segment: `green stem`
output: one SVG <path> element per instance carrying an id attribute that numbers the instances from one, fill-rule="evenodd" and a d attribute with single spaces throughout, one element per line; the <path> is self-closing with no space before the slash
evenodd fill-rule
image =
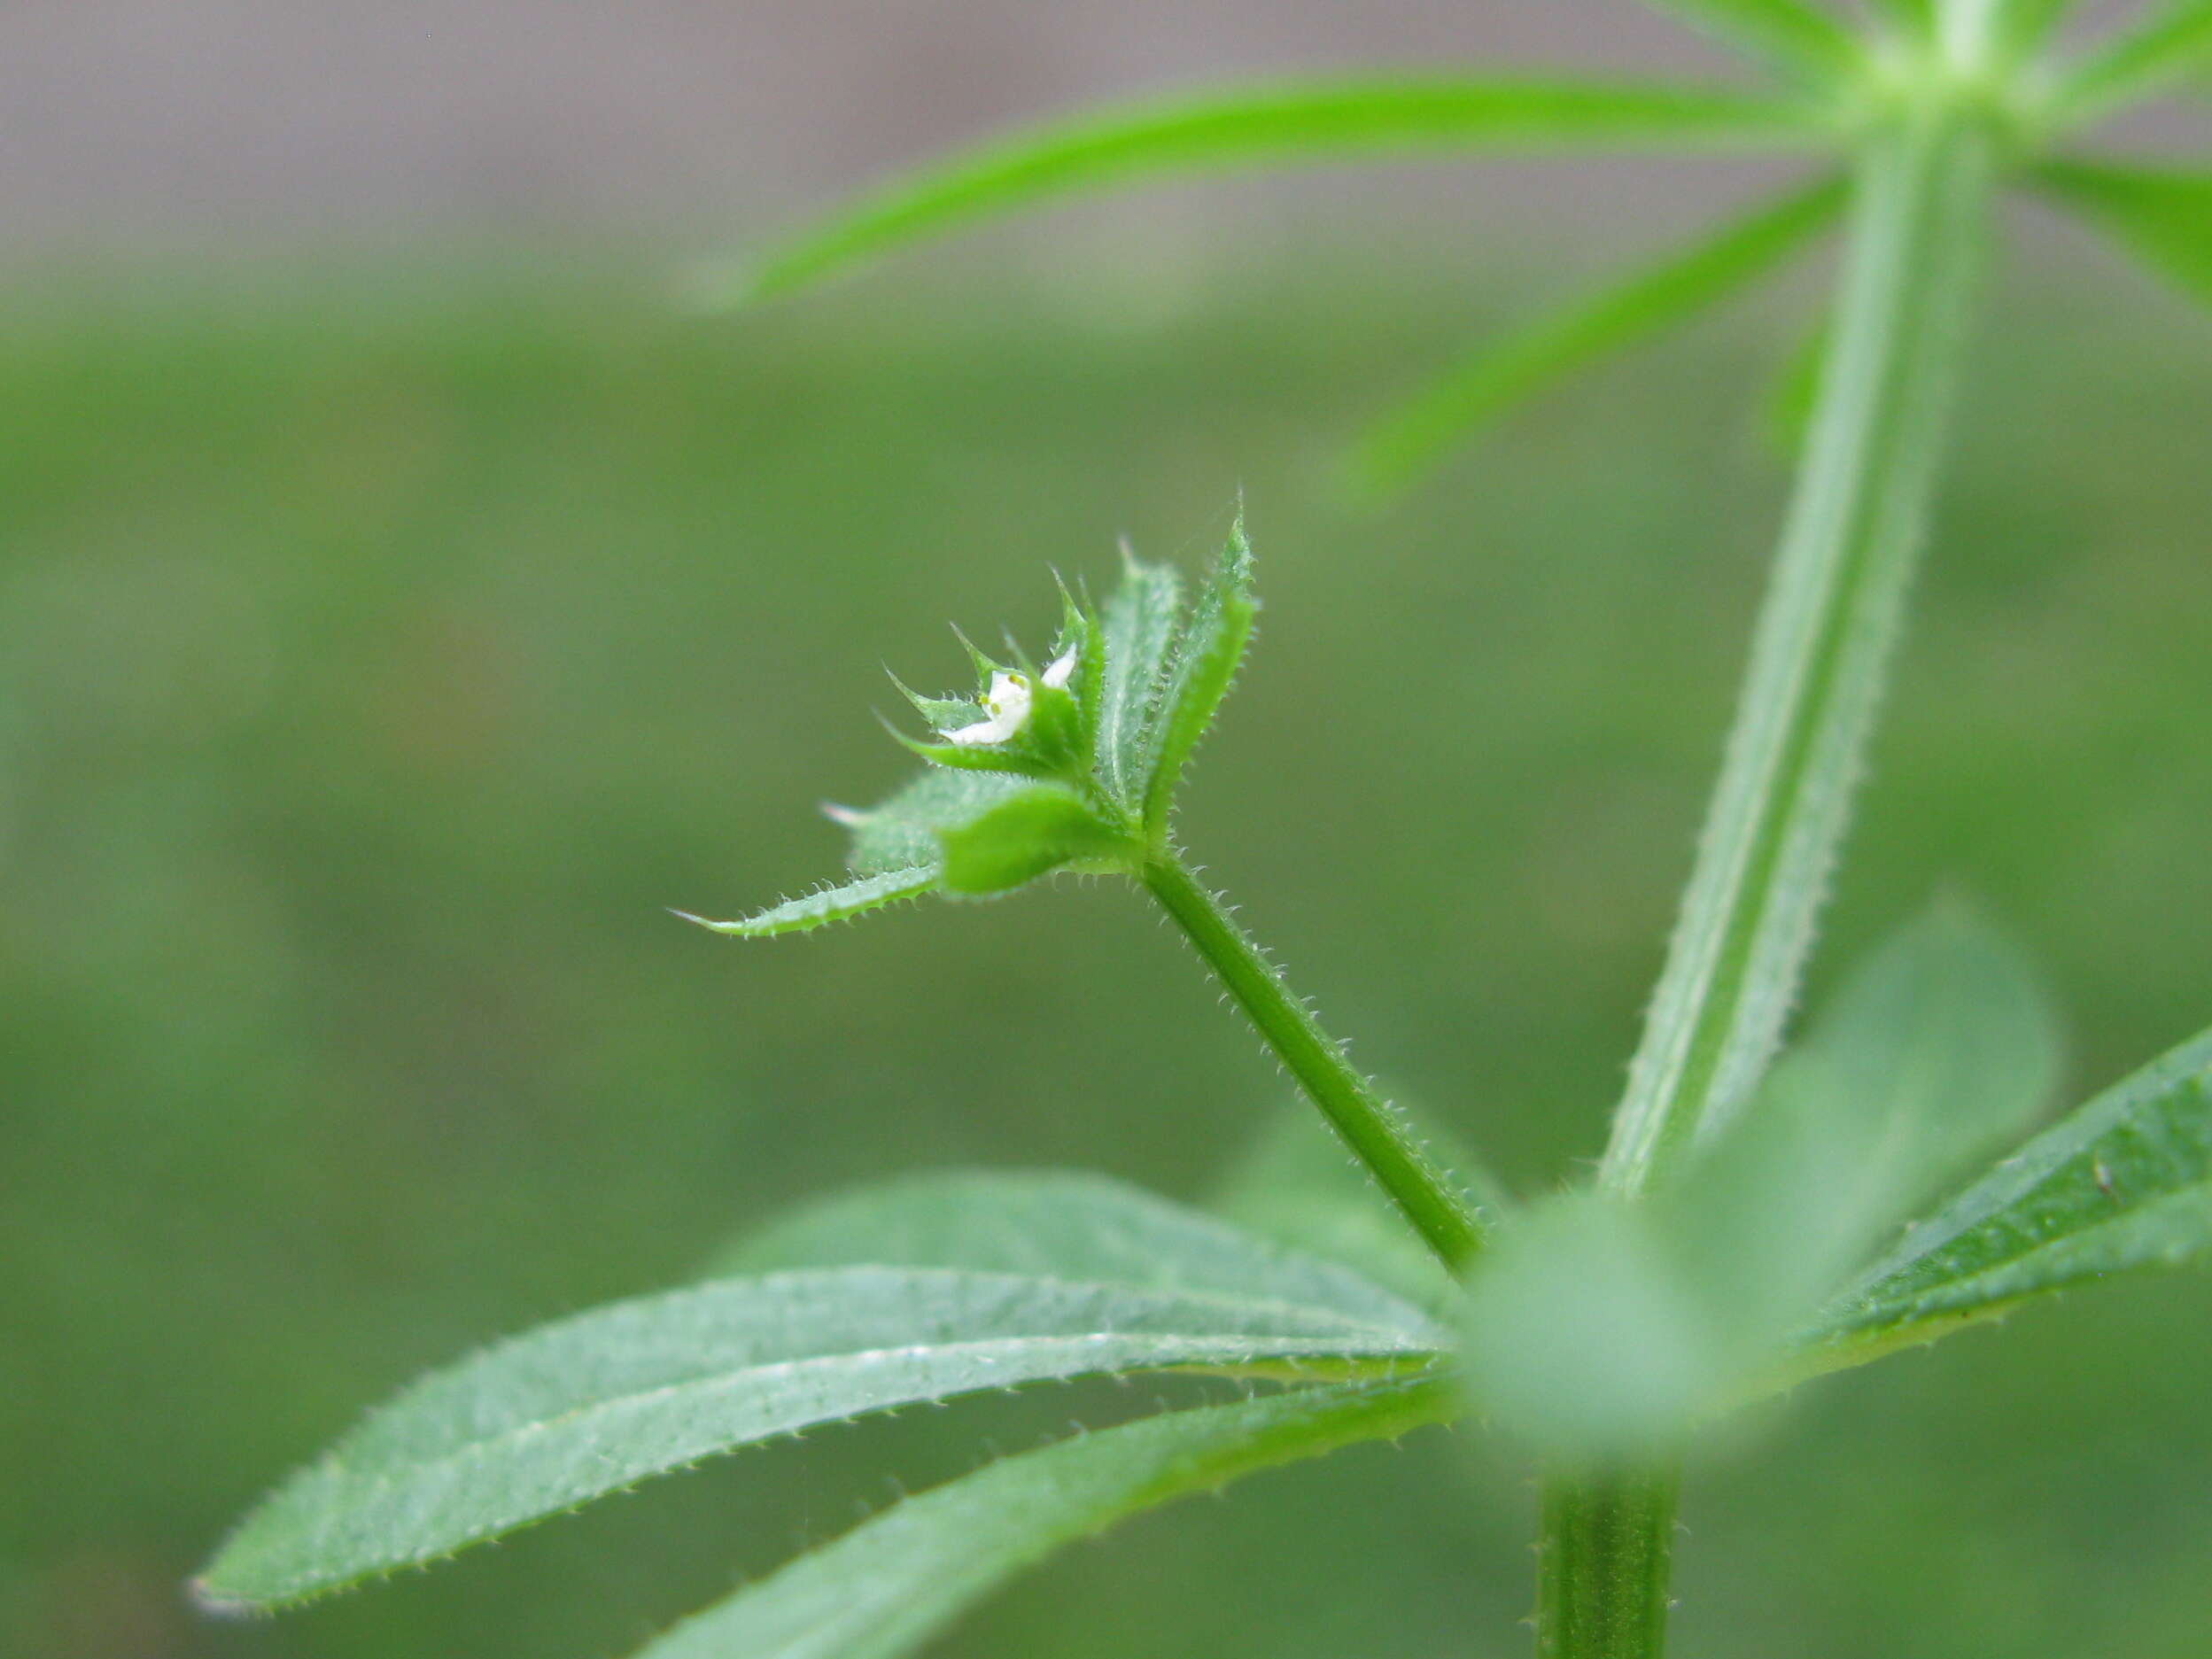
<path id="1" fill-rule="evenodd" d="M 1539 1551 L 1538 1659 L 1657 1659 L 1664 1650 L 1677 1485 L 1671 1470 L 1595 1477 L 1560 1476 L 1546 1483 Z"/>
<path id="2" fill-rule="evenodd" d="M 1918 551 L 1962 346 L 1963 318 L 1992 190 L 1991 138 L 1971 107 L 1939 104 L 1902 112 L 1868 141 L 1858 167 L 1851 239 L 1823 384 L 1723 769 L 1681 915 L 1601 1172 L 1601 1185 L 1619 1196 L 1642 1190 L 1744 1098 L 1768 1065 L 1789 1010 L 1859 775 Z"/>
<path id="3" fill-rule="evenodd" d="M 1307 1004 L 1290 991 L 1280 974 L 1220 902 L 1177 857 L 1165 852 L 1148 861 L 1141 871 L 1144 883 L 1176 922 L 1278 1058 L 1413 1227 L 1448 1267 L 1458 1271 L 1479 1252 L 1486 1230 L 1480 1217 L 1409 1132 L 1403 1120 L 1346 1058 L 1340 1045 L 1325 1033 Z"/>

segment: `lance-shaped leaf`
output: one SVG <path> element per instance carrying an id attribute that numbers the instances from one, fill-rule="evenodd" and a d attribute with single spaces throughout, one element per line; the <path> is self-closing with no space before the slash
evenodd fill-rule
<path id="1" fill-rule="evenodd" d="M 727 1281 L 612 1306 L 521 1337 L 415 1385 L 269 1498 L 228 1542 L 196 1587 L 207 1602 L 263 1607 L 296 1601 L 406 1565 L 421 1563 L 712 1454 L 861 1414 L 1039 1380 L 1169 1368 L 1330 1377 L 1384 1375 L 1432 1357 L 1401 1330 L 1367 1323 L 1328 1308 L 994 1273 L 864 1266 Z"/>
<path id="2" fill-rule="evenodd" d="M 1056 1171 L 949 1171 L 912 1175 L 806 1205 L 741 1241 L 715 1263 L 718 1272 L 750 1273 L 826 1266 L 932 1267 L 990 1271 L 1327 1308 L 1366 1324 L 1398 1330 L 1410 1341 L 1441 1347 L 1448 1339 L 1433 1322 L 1403 1298 L 1337 1260 L 1329 1260 L 1098 1174 Z M 1385 1212 L 1381 1218 L 1432 1267 L 1402 1222 Z"/>
<path id="3" fill-rule="evenodd" d="M 2119 166 L 2063 159 L 2043 163 L 2034 170 L 2035 182 L 2052 197 L 2075 211 L 2200 302 L 2212 306 L 2212 172 L 2136 166 Z"/>
<path id="4" fill-rule="evenodd" d="M 1165 826 L 1176 790 L 1190 757 L 1212 723 L 1238 671 L 1250 640 L 1257 607 L 1253 593 L 1253 561 L 1240 513 L 1219 560 L 1175 640 L 1166 667 L 1155 739 L 1146 761 L 1143 819 L 1156 833 Z"/>
<path id="5" fill-rule="evenodd" d="M 1822 116 L 1793 103 L 1727 91 L 1649 83 L 1434 78 L 1291 82 L 1088 112 L 999 141 L 896 182 L 798 236 L 751 268 L 702 280 L 699 296 L 711 305 L 733 305 L 790 291 L 890 247 L 931 236 L 963 221 L 1073 190 L 1193 167 L 1457 150 L 1505 151 L 1616 145 L 1647 150 L 1656 145 L 1799 147 L 1823 139 Z"/>
<path id="6" fill-rule="evenodd" d="M 635 1659 L 891 1659 L 912 1652 L 989 1591 L 1052 1552 L 1134 1515 L 1185 1495 L 1217 1489 L 1238 1477 L 1362 1441 L 1393 1438 L 1452 1415 L 1451 1392 L 1432 1383 L 1312 1388 L 1245 1402 L 1182 1411 L 1072 1438 L 997 1463 L 902 1503 L 677 1627 L 643 1650 Z"/>
<path id="7" fill-rule="evenodd" d="M 912 866 L 890 870 L 822 888 L 741 919 L 717 922 L 679 910 L 673 913 L 713 932 L 738 937 L 768 937 L 811 930 L 920 896 L 939 887 L 939 872 L 932 866 Z"/>
<path id="8" fill-rule="evenodd" d="M 2025 1300 L 2124 1269 L 2175 1265 L 2212 1255 L 2212 1033 L 2208 1033 L 2125 1080 L 2039 1136 L 1908 1235 L 1834 1305 L 1808 1337 L 1802 1368 L 1818 1372 L 1851 1365 L 2003 1313 Z"/>
<path id="9" fill-rule="evenodd" d="M 1802 1046 L 1776 1068 L 1744 1114 L 1711 1142 L 1678 1185 L 1633 1205 L 1579 1194 L 1504 1235 L 1495 1259 L 1476 1277 L 1469 1315 L 1470 1361 L 1480 1399 L 1499 1416 L 1564 1454 L 1644 1454 L 1752 1389 L 1802 1324 L 1924 1194 L 1991 1143 L 2015 1133 L 2046 1097 L 2057 1065 L 2052 1021 L 2036 980 L 2002 938 L 1948 907 L 1904 932 L 1851 978 Z"/>
<path id="10" fill-rule="evenodd" d="M 1768 204 L 1651 264 L 1571 304 L 1499 344 L 1486 345 L 1378 423 L 1358 446 L 1353 469 L 1361 486 L 1377 492 L 1400 487 L 1430 468 L 1451 445 L 1515 406 L 1605 356 L 1674 325 L 1758 278 L 1836 219 L 1845 198 L 1841 180 L 1829 177 Z"/>
<path id="11" fill-rule="evenodd" d="M 1645 0 L 1652 8 L 1672 13 L 1721 41 L 1795 75 L 1820 83 L 1848 74 L 1859 63 L 1863 51 L 1854 36 L 1831 15 L 1805 0 Z"/>
<path id="12" fill-rule="evenodd" d="M 2154 96 L 2212 70 L 2212 0 L 2172 0 L 2115 35 L 2063 75 L 2053 95 L 2053 105 L 2064 117 L 2079 121 Z"/>
<path id="13" fill-rule="evenodd" d="M 1183 582 L 1172 566 L 1141 562 L 1124 552 L 1122 582 L 1106 605 L 1101 624 L 1104 656 L 1097 744 L 1098 771 L 1107 790 L 1133 812 L 1141 808 L 1154 746 L 1154 722 L 1160 705 L 1162 686 L 1181 624 Z"/>

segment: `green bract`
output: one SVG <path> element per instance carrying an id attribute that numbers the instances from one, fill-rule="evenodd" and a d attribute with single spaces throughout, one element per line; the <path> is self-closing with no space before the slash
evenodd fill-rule
<path id="1" fill-rule="evenodd" d="M 898 686 L 932 730 L 927 740 L 899 736 L 931 769 L 873 810 L 830 809 L 850 833 L 850 880 L 731 922 L 690 919 L 716 932 L 749 938 L 801 932 L 932 892 L 961 896 L 993 896 L 1058 872 L 1134 874 L 1166 843 L 1175 788 L 1240 666 L 1253 626 L 1253 558 L 1240 516 L 1195 601 L 1185 604 L 1177 572 L 1125 555 L 1122 584 L 1101 609 L 1062 589 L 1064 620 L 1044 668 L 1022 656 L 1008 666 L 968 646 L 978 681 L 972 696 L 927 697 Z"/>

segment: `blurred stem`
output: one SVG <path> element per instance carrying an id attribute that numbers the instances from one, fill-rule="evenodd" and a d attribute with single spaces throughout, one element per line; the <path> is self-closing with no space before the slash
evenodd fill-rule
<path id="1" fill-rule="evenodd" d="M 1542 1503 L 1537 1624 L 1539 1659 L 1657 1659 L 1664 1648 L 1676 1501 L 1676 1478 L 1672 1469 L 1598 1476 L 1561 1475 L 1546 1481 Z"/>
<path id="2" fill-rule="evenodd" d="M 1662 1177 L 1701 1134 L 1740 1103 L 1768 1065 L 1790 1007 L 1859 772 L 1919 548 L 1963 342 L 1963 319 L 1991 197 L 1991 141 L 1983 114 L 1939 86 L 1869 136 L 1858 165 L 1850 244 L 1821 387 L 1730 740 L 1680 918 L 1600 1174 L 1604 1190 L 1628 1197 Z"/>
<path id="3" fill-rule="evenodd" d="M 1165 852 L 1146 862 L 1141 878 L 1252 1022 L 1263 1040 L 1415 1229 L 1450 1269 L 1462 1270 L 1480 1250 L 1486 1229 L 1477 1212 L 1409 1132 L 1404 1120 L 1347 1059 L 1340 1044 L 1325 1032 L 1307 1004 L 1290 991 L 1280 973 L 1220 901 L 1177 856 Z"/>

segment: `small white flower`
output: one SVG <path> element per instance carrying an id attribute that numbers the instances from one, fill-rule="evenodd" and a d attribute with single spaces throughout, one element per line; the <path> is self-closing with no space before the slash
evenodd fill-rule
<path id="1" fill-rule="evenodd" d="M 982 703 L 990 718 L 944 733 L 950 741 L 959 746 L 995 745 L 1009 741 L 1023 729 L 1030 716 L 1034 693 L 1027 678 L 1020 673 L 995 672 Z"/>
<path id="2" fill-rule="evenodd" d="M 1077 651 L 1072 647 L 1047 666 L 1042 676 L 1043 684 L 1054 689 L 1065 689 L 1069 683 L 1077 663 Z"/>

